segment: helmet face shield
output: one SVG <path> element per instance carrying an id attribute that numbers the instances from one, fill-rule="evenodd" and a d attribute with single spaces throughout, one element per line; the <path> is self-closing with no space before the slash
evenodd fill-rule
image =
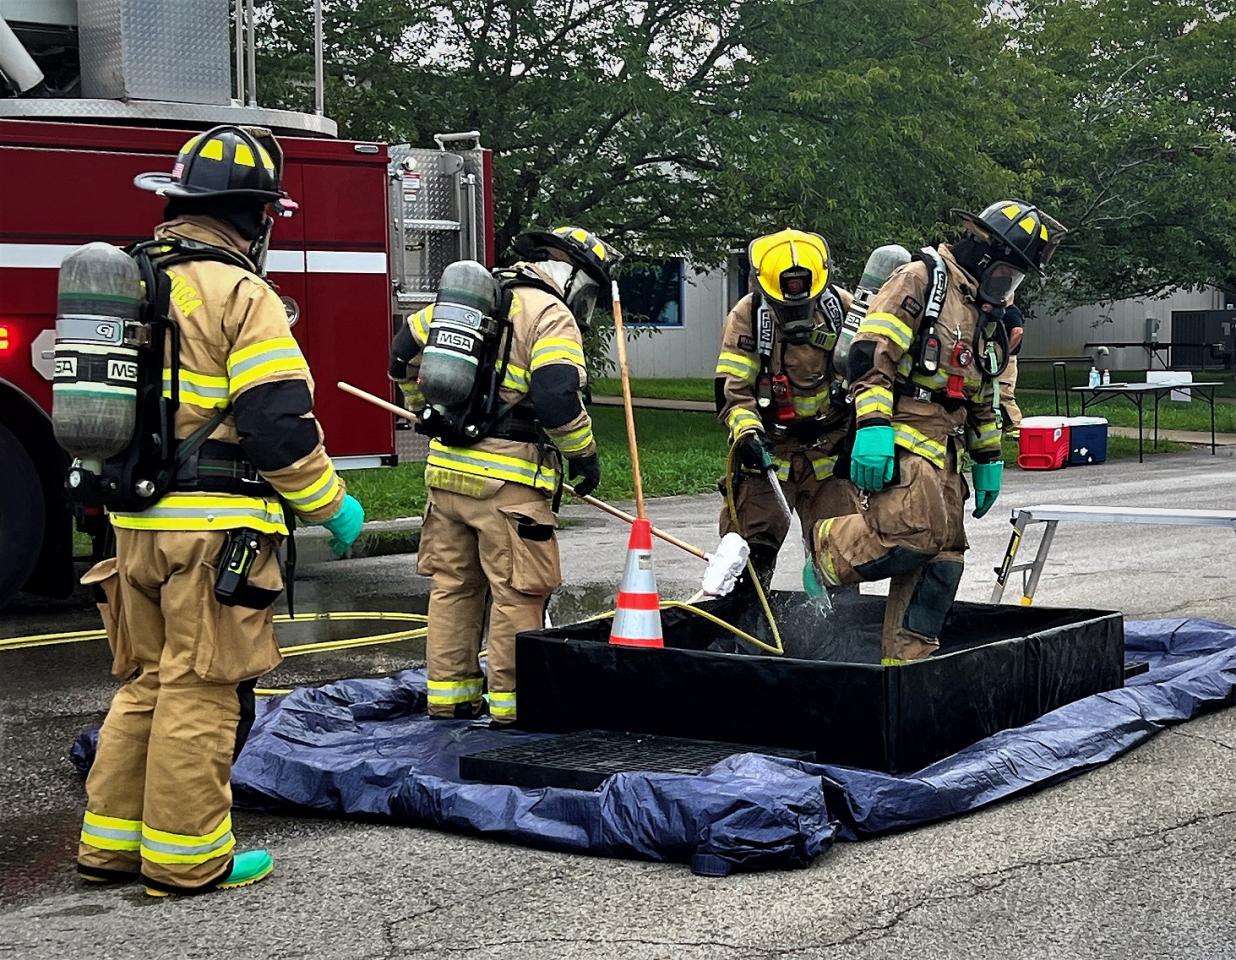
<path id="1" fill-rule="evenodd" d="M 1005 261 L 995 261 L 984 271 L 979 284 L 979 294 L 981 299 L 988 303 L 999 305 L 1007 304 L 1025 277 L 1025 271 L 1015 264 Z"/>
<path id="2" fill-rule="evenodd" d="M 581 329 L 589 326 L 598 301 L 599 286 L 584 274 L 577 272 L 571 284 L 572 289 L 567 293 L 567 306 Z"/>

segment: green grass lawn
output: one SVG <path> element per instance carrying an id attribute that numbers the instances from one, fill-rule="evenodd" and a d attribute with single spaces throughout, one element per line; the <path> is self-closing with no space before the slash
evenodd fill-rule
<path id="1" fill-rule="evenodd" d="M 654 399 L 692 400 L 710 402 L 714 400 L 713 380 L 709 378 L 631 378 L 632 396 Z M 591 381 L 592 391 L 597 396 L 621 396 L 621 386 L 618 378 L 596 378 Z"/>

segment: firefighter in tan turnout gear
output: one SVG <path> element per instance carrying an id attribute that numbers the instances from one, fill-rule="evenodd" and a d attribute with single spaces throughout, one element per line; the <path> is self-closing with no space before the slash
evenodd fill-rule
<path id="1" fill-rule="evenodd" d="M 789 229 L 753 240 L 749 247 L 753 292 L 742 298 L 727 316 L 715 374 L 718 415 L 728 429 L 739 470 L 725 481 L 731 484 L 735 524 L 728 496 L 721 509 L 720 534 L 736 532 L 749 541 L 752 563 L 763 585 L 767 587 L 790 524 L 765 472 L 774 467 L 789 506 L 797 512 L 806 532 L 816 520 L 853 512 L 855 501 L 844 467 L 838 472 L 852 421 L 849 405 L 834 402 L 837 380 L 831 356 L 852 295 L 828 282 L 832 262 L 827 242 L 817 234 Z M 738 589 L 754 590 L 744 579 Z"/>
<path id="2" fill-rule="evenodd" d="M 272 872 L 273 860 L 264 850 L 236 853 L 231 818 L 230 768 L 252 724 L 254 679 L 280 663 L 270 608 L 283 584 L 277 550 L 288 533 L 284 504 L 302 521 L 330 527 L 336 552 L 344 552 L 359 532 L 364 513 L 334 471 L 312 410 L 313 382 L 279 297 L 260 277 L 272 222 L 267 205 L 293 205 L 279 188 L 280 154 L 273 138 L 260 140 L 240 127 L 218 127 L 190 140 L 180 152 L 172 175 L 144 174 L 135 183 L 166 198 L 166 221 L 156 229 L 151 261 L 168 280 L 166 314 L 179 330 L 179 357 L 164 353 L 164 396 L 179 390 L 173 430 L 181 445 L 195 447 L 191 456 L 177 459 L 176 478 L 147 510 L 111 512 L 117 556 L 98 565 L 84 579 L 101 587 L 114 672 L 124 679 L 100 732 L 97 755 L 86 784 L 88 797 L 77 860 L 82 878 L 98 882 L 141 878 L 152 895 L 196 893 L 251 884 Z M 231 580 L 220 577 L 230 562 Z"/>
<path id="3" fill-rule="evenodd" d="M 565 464 L 579 494 L 592 492 L 601 476 L 591 421 L 581 401 L 586 378 L 581 332 L 586 327 L 599 296 L 608 297 L 611 270 L 621 258 L 613 248 L 585 229 L 574 226 L 524 233 L 513 243 L 521 262 L 490 277 L 482 266 L 467 260 L 447 268 L 436 303 L 411 316 L 392 344 L 391 378 L 401 385 L 409 407 L 422 415 L 417 429 L 432 436 L 425 475 L 429 491 L 417 571 L 432 578 L 427 642 L 429 714 L 437 718 L 477 718 L 484 712 L 484 678 L 478 662 L 488 592 L 492 602 L 488 621 L 487 668 L 489 715 L 496 725 L 516 720 L 515 635 L 542 625 L 545 607 L 561 576 L 552 502 L 558 496 Z M 442 369 L 460 373 L 453 393 L 440 385 Z"/>
<path id="4" fill-rule="evenodd" d="M 811 590 L 846 584 L 892 578 L 883 629 L 882 656 L 886 663 L 923 659 L 939 648 L 938 639 L 961 579 L 966 542 L 962 509 L 968 494 L 961 472 L 963 451 L 971 456 L 976 518 L 988 513 L 999 493 L 1002 472 L 1000 419 L 994 383 L 1008 355 L 1002 312 L 1028 269 L 1042 273 L 1066 230 L 1037 208 L 1015 199 L 994 203 L 978 215 L 957 211 L 968 233 L 961 241 L 923 250 L 911 263 L 897 269 L 874 297 L 849 351 L 848 370 L 858 426 L 851 456 L 851 477 L 864 494 L 858 513 L 819 522 L 814 529 L 814 554 L 803 576 Z"/>

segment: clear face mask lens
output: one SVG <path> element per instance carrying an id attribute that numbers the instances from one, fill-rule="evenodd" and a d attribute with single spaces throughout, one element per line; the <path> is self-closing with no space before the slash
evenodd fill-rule
<path id="1" fill-rule="evenodd" d="M 985 301 L 992 303 L 1006 303 L 1016 290 L 1026 274 L 1009 264 L 998 261 L 985 271 L 980 284 L 980 294 Z"/>

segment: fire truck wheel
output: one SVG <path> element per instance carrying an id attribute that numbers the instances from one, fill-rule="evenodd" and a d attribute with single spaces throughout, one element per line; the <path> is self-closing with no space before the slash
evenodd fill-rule
<path id="1" fill-rule="evenodd" d="M 0 542 L 5 546 L 0 552 L 0 608 L 26 584 L 38 560 L 44 534 L 45 518 L 44 498 L 37 471 L 24 448 L 6 428 L 0 425 Z"/>

